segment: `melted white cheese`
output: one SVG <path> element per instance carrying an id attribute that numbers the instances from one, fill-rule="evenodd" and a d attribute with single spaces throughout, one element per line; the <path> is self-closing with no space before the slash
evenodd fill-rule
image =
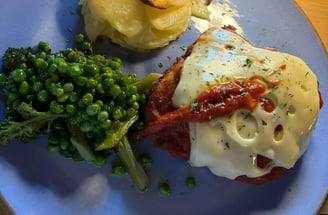
<path id="1" fill-rule="evenodd" d="M 199 93 L 207 89 L 209 85 L 218 84 L 240 77 L 248 78 L 257 76 L 266 81 L 278 83 L 275 87 L 268 86 L 262 97 L 268 99 L 274 104 L 275 108 L 272 112 L 267 112 L 259 105 L 253 110 L 237 110 L 228 116 L 218 118 L 202 123 L 189 123 L 190 132 L 191 150 L 189 163 L 196 167 L 207 166 L 214 174 L 233 179 L 241 175 L 246 175 L 250 177 L 256 177 L 266 174 L 275 166 L 281 166 L 287 168 L 291 168 L 306 149 L 311 131 L 317 119 L 319 109 L 319 100 L 317 80 L 314 74 L 306 64 L 299 58 L 288 54 L 254 47 L 242 38 L 231 32 L 219 29 L 211 29 L 201 36 L 194 46 L 192 54 L 185 60 L 180 81 L 175 91 L 172 101 L 175 106 L 179 107 L 190 104 Z M 256 157 L 258 153 L 273 160 L 267 167 L 262 169 L 256 166 Z M 282 131 L 277 132 L 278 126 L 282 126 Z"/>

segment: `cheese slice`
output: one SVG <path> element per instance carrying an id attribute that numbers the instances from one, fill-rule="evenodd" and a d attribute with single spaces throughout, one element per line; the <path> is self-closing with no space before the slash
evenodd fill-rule
<path id="1" fill-rule="evenodd" d="M 290 168 L 294 166 L 296 161 L 306 150 L 311 132 L 316 122 L 320 108 L 317 79 L 315 75 L 307 65 L 299 58 L 289 54 L 255 47 L 243 38 L 232 32 L 216 28 L 212 28 L 200 36 L 194 46 L 191 55 L 187 57 L 184 63 L 180 81 L 172 98 L 173 105 L 180 107 L 190 104 L 199 94 L 210 86 L 228 82 L 237 78 L 248 78 L 255 77 L 267 84 L 267 90 L 261 97 L 271 102 L 275 107 L 273 111 L 269 112 L 259 105 L 253 110 L 238 109 L 226 116 L 209 120 L 208 122 L 195 122 L 189 123 L 191 150 L 189 164 L 198 167 L 207 166 L 214 174 L 232 179 L 244 174 L 250 177 L 256 177 L 266 174 L 275 166 Z M 256 155 L 262 155 L 273 160 L 264 168 L 256 167 Z"/>

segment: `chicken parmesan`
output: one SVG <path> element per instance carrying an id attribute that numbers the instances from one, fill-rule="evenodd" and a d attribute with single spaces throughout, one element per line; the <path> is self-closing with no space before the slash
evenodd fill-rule
<path id="1" fill-rule="evenodd" d="M 318 117 L 319 111 L 323 103 L 318 88 L 318 80 L 306 63 L 296 56 L 268 49 L 256 48 L 231 28 L 219 28 L 213 27 L 204 32 L 187 51 L 184 56 L 177 58 L 176 63 L 165 71 L 161 79 L 155 84 L 150 92 L 146 113 L 147 124 L 144 130 L 136 133 L 135 138 L 140 139 L 148 137 L 157 145 L 178 157 L 187 160 L 192 167 L 208 167 L 210 171 L 216 175 L 232 179 L 258 184 L 271 180 L 280 176 L 288 169 L 292 168 L 308 146 L 310 136 Z"/>

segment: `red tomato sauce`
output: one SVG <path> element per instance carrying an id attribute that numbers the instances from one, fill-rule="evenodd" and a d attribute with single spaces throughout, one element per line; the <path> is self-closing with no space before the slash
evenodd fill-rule
<path id="1" fill-rule="evenodd" d="M 260 97 L 266 91 L 266 86 L 260 81 L 255 78 L 248 79 L 244 78 L 240 78 L 233 81 L 213 86 L 199 95 L 193 102 L 186 106 L 179 108 L 175 108 L 174 110 L 160 116 L 155 120 L 149 123 L 148 124 L 145 129 L 135 134 L 133 138 L 136 139 L 142 139 L 148 136 L 158 145 L 177 157 L 188 160 L 190 152 L 189 125 L 188 127 L 188 122 L 203 122 L 215 118 L 226 115 L 237 109 L 254 109 L 260 102 Z"/>

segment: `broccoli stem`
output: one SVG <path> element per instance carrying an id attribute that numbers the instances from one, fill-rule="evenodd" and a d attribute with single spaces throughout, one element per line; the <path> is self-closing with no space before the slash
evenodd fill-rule
<path id="1" fill-rule="evenodd" d="M 85 139 L 83 134 L 78 127 L 73 126 L 69 123 L 66 123 L 66 125 L 71 135 L 70 141 L 77 150 L 84 160 L 89 161 L 95 161 L 96 157 L 92 150 Z"/>
<path id="2" fill-rule="evenodd" d="M 149 90 L 154 82 L 155 81 L 159 79 L 162 75 L 158 73 L 149 73 L 149 74 L 145 76 L 145 77 L 138 81 L 134 84 L 137 87 L 138 91 L 138 92 L 147 93 L 148 93 Z"/>
<path id="3" fill-rule="evenodd" d="M 114 147 L 127 133 L 129 129 L 133 124 L 135 122 L 138 120 L 138 116 L 136 115 L 132 117 L 127 121 L 125 122 L 113 133 L 107 133 L 107 135 L 105 139 L 96 149 L 97 151 L 106 149 Z"/>
<path id="4" fill-rule="evenodd" d="M 139 190 L 143 192 L 146 191 L 149 184 L 149 180 L 148 176 L 145 171 L 137 160 L 130 145 L 128 138 L 125 135 L 118 143 L 116 146 L 117 152 L 119 157 L 124 164 L 127 168 L 127 170 L 131 178 Z"/>

